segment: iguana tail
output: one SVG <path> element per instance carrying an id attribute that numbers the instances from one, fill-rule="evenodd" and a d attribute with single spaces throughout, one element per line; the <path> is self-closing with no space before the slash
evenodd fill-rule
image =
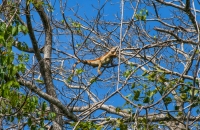
<path id="1" fill-rule="evenodd" d="M 77 62 L 75 62 L 72 68 L 72 75 L 76 74 L 75 73 L 75 68 L 77 65 L 78 64 L 81 62 L 81 63 L 86 64 L 88 63 L 87 60 L 77 60 Z"/>
<path id="2" fill-rule="evenodd" d="M 78 63 L 80 63 L 80 60 L 77 61 L 77 63 L 76 61 L 72 67 L 72 74 L 73 76 L 75 72 L 75 68 Z"/>

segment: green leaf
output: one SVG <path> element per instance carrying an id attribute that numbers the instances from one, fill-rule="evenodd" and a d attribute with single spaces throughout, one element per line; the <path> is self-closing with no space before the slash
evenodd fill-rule
<path id="1" fill-rule="evenodd" d="M 156 77 L 157 72 L 156 74 L 156 72 L 151 72 L 147 77 L 149 80 L 154 81 Z"/>
<path id="2" fill-rule="evenodd" d="M 13 122 L 15 118 L 13 117 L 15 116 L 11 116 L 11 117 L 10 121 Z"/>
<path id="3" fill-rule="evenodd" d="M 177 115 L 179 116 L 183 116 L 183 112 L 181 111 L 179 111 Z"/>
<path id="4" fill-rule="evenodd" d="M 117 107 L 116 106 L 116 111 L 118 114 L 121 110 L 121 108 Z"/>
<path id="5" fill-rule="evenodd" d="M 32 121 L 31 118 L 28 118 L 28 126 L 31 126 L 32 125 Z"/>
<path id="6" fill-rule="evenodd" d="M 157 71 L 161 73 L 164 73 L 164 71 L 158 68 L 157 67 Z"/>
<path id="7" fill-rule="evenodd" d="M 3 45 L 5 46 L 5 44 L 4 33 L 0 32 L 0 40 L 1 44 L 4 43 Z"/>
<path id="8" fill-rule="evenodd" d="M 0 27 L 0 31 L 6 31 L 6 24 L 2 22 L 1 21 Z"/>
<path id="9" fill-rule="evenodd" d="M 92 79 L 91 77 L 90 83 L 93 83 L 97 81 L 97 77 L 93 77 Z"/>
<path id="10" fill-rule="evenodd" d="M 76 44 L 75 46 L 76 48 L 81 46 L 81 44 Z"/>
<path id="11" fill-rule="evenodd" d="M 106 121 L 110 121 L 110 117 L 108 117 L 107 116 Z"/>
<path id="12" fill-rule="evenodd" d="M 65 82 L 70 83 L 72 81 L 73 75 L 70 75 L 65 81 Z"/>
<path id="13" fill-rule="evenodd" d="M 179 106 L 175 106 L 175 108 L 173 109 L 178 110 L 179 108 Z"/>
<path id="14" fill-rule="evenodd" d="M 167 81 L 165 77 L 165 74 L 161 74 L 163 75 L 158 76 L 158 81 L 162 83 L 166 82 Z"/>
<path id="15" fill-rule="evenodd" d="M 132 83 L 131 88 L 132 89 L 134 89 L 136 85 L 135 84 L 135 83 L 136 82 Z"/>
<path id="16" fill-rule="evenodd" d="M 144 71 L 142 75 L 143 76 L 145 76 L 149 73 L 146 71 Z"/>
<path id="17" fill-rule="evenodd" d="M 40 121 L 40 126 L 44 127 L 44 118 L 41 118 Z"/>
<path id="18" fill-rule="evenodd" d="M 15 66 L 12 67 L 11 75 L 13 76 L 18 72 L 18 68 Z"/>
<path id="19" fill-rule="evenodd" d="M 8 81 L 6 84 L 7 88 L 10 88 L 12 85 L 14 81 Z"/>
<path id="20" fill-rule="evenodd" d="M 23 74 L 25 72 L 26 66 L 25 65 L 21 63 L 21 64 L 18 65 L 19 68 L 19 72 L 20 70 Z"/>
<path id="21" fill-rule="evenodd" d="M 148 17 L 148 10 L 146 10 L 146 14 Z"/>
<path id="22" fill-rule="evenodd" d="M 173 100 L 169 97 L 167 97 L 163 99 L 165 104 L 170 104 L 172 101 Z"/>
<path id="23" fill-rule="evenodd" d="M 200 110 L 198 109 L 196 111 L 198 115 L 200 112 Z"/>
<path id="24" fill-rule="evenodd" d="M 34 97 L 33 95 L 32 100 L 34 103 L 38 103 L 38 99 L 35 95 Z"/>
<path id="25" fill-rule="evenodd" d="M 139 90 L 135 90 L 137 91 L 134 91 L 134 95 L 133 99 L 137 101 L 138 101 L 138 99 L 140 95 L 140 91 Z"/>
<path id="26" fill-rule="evenodd" d="M 194 91 L 194 95 L 196 95 L 198 92 L 199 91 L 195 89 Z M 194 90 L 190 89 L 189 92 L 189 93 L 192 97 L 192 91 Z"/>
<path id="27" fill-rule="evenodd" d="M 18 32 L 21 32 L 22 30 L 22 25 L 20 25 L 22 24 L 18 25 Z"/>
<path id="28" fill-rule="evenodd" d="M 56 113 L 52 112 L 50 113 L 52 118 L 55 118 L 56 117 Z"/>
<path id="29" fill-rule="evenodd" d="M 21 28 L 23 33 L 26 34 L 28 33 L 28 31 L 27 27 L 22 25 L 22 27 Z"/>
<path id="30" fill-rule="evenodd" d="M 36 130 L 38 128 L 34 125 L 31 125 L 31 130 Z"/>
<path id="31" fill-rule="evenodd" d="M 123 123 L 125 122 L 121 121 L 120 126 L 119 125 L 120 130 L 127 130 L 127 125 Z"/>
<path id="32" fill-rule="evenodd" d="M 187 99 L 187 94 L 185 93 L 181 93 L 180 96 L 182 100 L 183 98 L 183 100 Z"/>
<path id="33" fill-rule="evenodd" d="M 12 35 L 15 36 L 18 34 L 18 28 L 17 27 L 13 27 L 12 30 Z"/>
<path id="34" fill-rule="evenodd" d="M 145 97 L 143 101 L 143 103 L 149 103 L 150 102 L 150 98 L 149 97 Z"/>
<path id="35" fill-rule="evenodd" d="M 50 112 L 48 115 L 48 119 L 51 120 L 53 120 L 56 116 L 57 115 L 53 112 Z"/>
<path id="36" fill-rule="evenodd" d="M 150 99 L 157 91 L 158 90 L 154 90 L 152 91 L 147 91 L 146 93 Z"/>
<path id="37" fill-rule="evenodd" d="M 101 125 L 100 124 L 97 128 L 97 130 L 102 130 L 103 126 Z"/>
<path id="38" fill-rule="evenodd" d="M 131 73 L 131 70 L 126 70 L 123 74 L 123 76 L 127 78 Z"/>
<path id="39" fill-rule="evenodd" d="M 75 72 L 77 75 L 78 75 L 84 72 L 84 71 L 81 67 L 80 69 L 76 69 Z"/>
<path id="40" fill-rule="evenodd" d="M 16 81 L 14 81 L 12 86 L 16 88 L 19 88 L 20 86 L 20 84 Z"/>
<path id="41" fill-rule="evenodd" d="M 47 106 L 47 103 L 45 102 L 43 102 L 42 107 L 42 111 L 45 111 Z"/>
<path id="42" fill-rule="evenodd" d="M 36 82 L 43 84 L 44 84 L 44 81 L 39 79 L 36 79 Z"/>

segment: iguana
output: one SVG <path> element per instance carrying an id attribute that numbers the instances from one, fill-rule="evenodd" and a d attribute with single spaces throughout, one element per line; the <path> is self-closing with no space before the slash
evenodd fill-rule
<path id="1" fill-rule="evenodd" d="M 110 51 L 109 51 L 103 55 L 95 59 L 91 60 L 78 60 L 73 66 L 74 69 L 78 63 L 82 62 L 83 64 L 87 64 L 94 67 L 98 67 L 97 71 L 98 71 L 99 74 L 101 74 L 101 73 L 100 69 L 102 65 L 105 65 L 110 63 L 115 56 L 116 58 L 117 54 L 118 46 L 111 48 Z M 74 70 L 73 68 L 73 72 L 74 74 Z"/>

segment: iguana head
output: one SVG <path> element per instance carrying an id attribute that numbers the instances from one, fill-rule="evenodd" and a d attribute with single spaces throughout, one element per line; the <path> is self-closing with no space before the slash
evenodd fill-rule
<path id="1" fill-rule="evenodd" d="M 115 53 L 118 49 L 120 47 L 116 46 L 114 47 L 112 47 L 110 51 L 111 53 Z"/>

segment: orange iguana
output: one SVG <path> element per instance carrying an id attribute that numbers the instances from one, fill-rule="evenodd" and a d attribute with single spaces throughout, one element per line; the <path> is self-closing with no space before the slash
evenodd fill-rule
<path id="1" fill-rule="evenodd" d="M 101 73 L 100 69 L 102 65 L 105 65 L 111 62 L 113 58 L 117 56 L 117 54 L 118 46 L 111 48 L 110 51 L 109 51 L 100 57 L 92 60 L 78 60 L 73 66 L 74 69 L 78 63 L 83 62 L 81 63 L 90 65 L 94 67 L 98 67 L 98 68 L 97 70 L 99 74 L 101 74 Z M 74 70 L 73 68 L 73 72 L 74 74 Z"/>

